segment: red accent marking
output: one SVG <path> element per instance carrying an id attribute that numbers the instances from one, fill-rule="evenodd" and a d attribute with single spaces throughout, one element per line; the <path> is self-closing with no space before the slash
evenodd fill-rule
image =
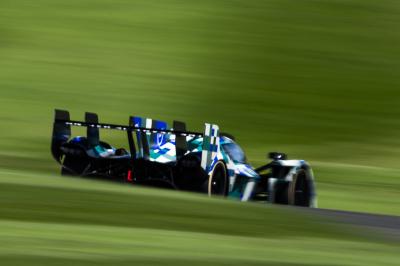
<path id="1" fill-rule="evenodd" d="M 132 182 L 133 181 L 132 176 L 132 171 L 130 170 L 128 170 L 127 179 L 128 182 Z"/>

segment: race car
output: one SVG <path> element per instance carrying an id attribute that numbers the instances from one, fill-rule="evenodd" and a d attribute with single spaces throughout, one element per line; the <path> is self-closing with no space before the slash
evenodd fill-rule
<path id="1" fill-rule="evenodd" d="M 164 121 L 134 116 L 129 117 L 129 124 L 122 125 L 99 123 L 97 114 L 86 112 L 84 121 L 70 120 L 69 112 L 64 110 L 55 110 L 55 115 L 51 148 L 52 154 L 56 161 L 61 164 L 61 175 L 67 175 L 104 178 L 112 180 L 117 180 L 137 185 L 144 185 L 205 193 L 211 196 L 220 196 L 238 199 L 242 201 L 257 201 L 311 207 L 316 207 L 317 202 L 314 176 L 310 166 L 305 160 L 288 160 L 284 153 L 274 152 L 269 153 L 270 162 L 258 168 L 253 168 L 249 163 L 243 151 L 232 135 L 220 132 L 219 128 L 216 124 L 205 123 L 204 132 L 197 132 L 187 131 L 185 122 L 173 121 L 172 128 Z M 100 129 L 126 131 L 129 150 L 122 148 L 116 148 L 105 142 L 100 140 Z M 71 137 L 71 126 L 86 127 L 87 132 L 86 136 Z"/>

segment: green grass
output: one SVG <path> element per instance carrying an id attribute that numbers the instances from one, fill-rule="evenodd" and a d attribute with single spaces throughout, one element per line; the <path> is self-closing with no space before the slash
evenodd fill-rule
<path id="1" fill-rule="evenodd" d="M 362 0 L 340 1 L 309 0 L 227 1 L 88 1 L 15 1 L 3 0 L 0 4 L 0 148 L 0 168 L 42 172 L 59 172 L 49 153 L 53 108 L 64 108 L 70 110 L 74 119 L 82 119 L 84 110 L 98 112 L 102 122 L 126 123 L 129 115 L 138 115 L 171 121 L 175 119 L 187 121 L 190 129 L 201 130 L 204 121 L 218 123 L 223 131 L 231 132 L 243 146 L 250 160 L 256 166 L 265 162 L 265 153 L 276 150 L 287 152 L 291 158 L 303 158 L 315 166 L 321 207 L 400 214 L 397 194 L 399 190 L 398 174 L 400 153 L 399 91 L 400 79 L 400 18 L 400 6 L 397 1 L 368 1 Z M 116 145 L 126 144 L 125 135 L 106 133 L 102 136 Z"/>
<path id="2" fill-rule="evenodd" d="M 191 130 L 202 130 L 203 122 L 213 122 L 236 137 L 255 167 L 264 163 L 266 152 L 276 150 L 288 153 L 290 158 L 301 158 L 310 161 L 316 175 L 320 207 L 399 215 L 400 169 L 400 90 L 400 3 L 395 0 L 228 0 L 210 1 L 150 0 L 144 1 L 112 0 L 1 0 L 0 6 L 0 253 L 2 264 L 58 265 L 69 264 L 147 264 L 202 265 L 209 263 L 224 265 L 396 265 L 396 246 L 346 236 L 312 219 L 270 207 L 206 199 L 195 195 L 136 189 L 76 179 L 66 180 L 58 178 L 59 167 L 50 156 L 50 139 L 54 107 L 69 109 L 74 119 L 82 119 L 85 111 L 98 112 L 102 122 L 126 123 L 130 114 L 171 121 L 175 119 L 187 121 Z M 111 143 L 126 145 L 125 134 L 103 132 L 102 136 Z"/>
<path id="3" fill-rule="evenodd" d="M 29 174 L 12 171 L 0 171 L 0 188 L 2 192 L 0 196 L 0 257 L 3 265 L 130 265 L 134 264 L 147 265 L 203 265 L 207 263 L 211 265 L 284 265 L 292 266 L 307 265 L 398 265 L 398 244 L 371 236 L 367 237 L 365 232 L 344 227 L 331 222 L 303 215 L 292 209 L 283 209 L 269 205 L 249 203 L 245 204 L 221 199 L 211 199 L 203 195 L 162 191 L 112 183 L 42 174 Z"/>
<path id="4" fill-rule="evenodd" d="M 316 163 L 315 168 L 320 178 L 317 189 L 318 189 L 319 205 L 325 208 L 364 212 L 399 215 L 400 211 L 399 205 L 400 201 L 398 197 L 400 189 L 400 169 L 358 166 L 359 165 L 338 165 L 332 164 Z"/>

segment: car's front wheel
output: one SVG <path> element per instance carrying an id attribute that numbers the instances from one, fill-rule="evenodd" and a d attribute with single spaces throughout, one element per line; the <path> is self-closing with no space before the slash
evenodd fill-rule
<path id="1" fill-rule="evenodd" d="M 293 177 L 293 181 L 289 183 L 288 190 L 288 204 L 298 206 L 311 207 L 312 203 L 312 185 L 313 180 L 310 177 L 308 172 L 304 169 L 299 169 Z"/>
<path id="2" fill-rule="evenodd" d="M 227 195 L 228 185 L 228 181 L 227 170 L 225 165 L 222 161 L 218 161 L 215 165 L 213 170 L 210 175 L 208 181 L 208 195 L 211 196 L 217 195 L 221 196 L 225 196 Z"/>

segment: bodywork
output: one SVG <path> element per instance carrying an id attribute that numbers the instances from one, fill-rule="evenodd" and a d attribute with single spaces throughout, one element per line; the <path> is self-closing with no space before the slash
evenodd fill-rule
<path id="1" fill-rule="evenodd" d="M 286 160 L 286 155 L 279 153 L 270 153 L 271 162 L 255 169 L 249 164 L 243 151 L 230 135 L 221 134 L 218 126 L 210 123 L 205 123 L 203 132 L 195 132 L 187 131 L 185 123 L 174 120 L 171 128 L 166 122 L 152 119 L 134 116 L 129 117 L 129 125 L 120 125 L 99 123 L 97 114 L 91 113 L 85 113 L 85 121 L 78 121 L 70 120 L 69 112 L 56 109 L 53 129 L 52 148 L 53 157 L 62 165 L 62 174 L 95 177 L 102 177 L 131 183 L 207 193 L 211 195 L 216 194 L 245 201 L 254 200 L 276 203 L 301 205 L 315 207 L 316 201 L 314 178 L 311 168 L 305 160 Z M 126 131 L 130 150 L 118 149 L 100 140 L 100 129 Z M 308 196 L 307 203 L 295 204 L 296 188 L 291 187 L 294 178 L 298 178 L 300 172 L 304 175 Z M 72 126 L 87 127 L 86 137 L 72 137 L 71 130 Z M 215 177 L 218 168 L 222 177 Z M 213 190 L 214 185 L 219 186 Z"/>

